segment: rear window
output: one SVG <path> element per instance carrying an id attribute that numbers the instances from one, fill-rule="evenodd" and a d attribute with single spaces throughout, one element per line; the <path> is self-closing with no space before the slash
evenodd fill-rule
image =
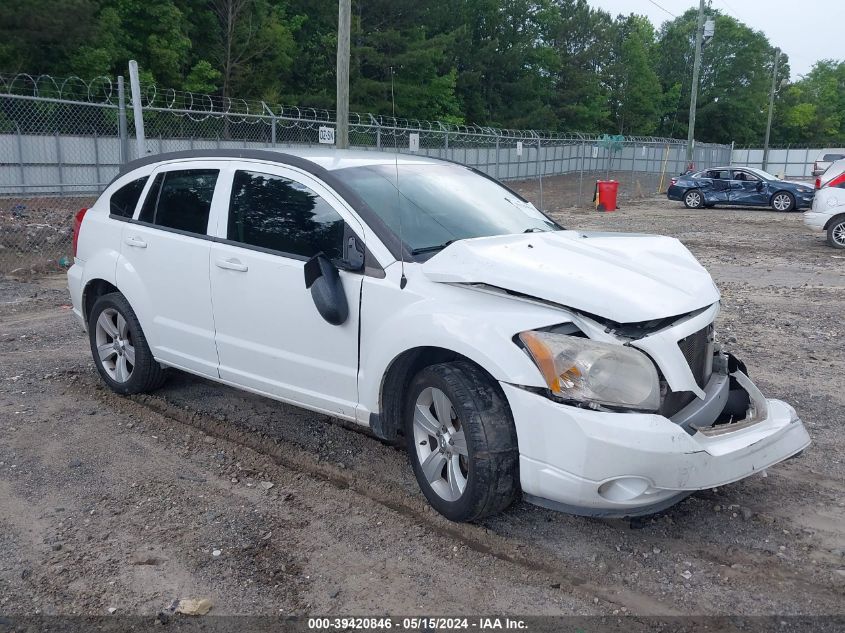
<path id="1" fill-rule="evenodd" d="M 110 198 L 110 214 L 126 218 L 132 218 L 139 199 L 149 176 L 144 176 L 125 185 L 116 191 Z"/>
<path id="2" fill-rule="evenodd" d="M 163 172 L 157 175 L 150 189 L 138 219 L 160 226 L 196 234 L 206 234 L 211 203 L 219 170 L 202 169 Z"/>
<path id="3" fill-rule="evenodd" d="M 831 162 L 839 160 L 845 158 L 845 154 L 826 154 L 822 157 L 822 161 L 827 162 Z"/>

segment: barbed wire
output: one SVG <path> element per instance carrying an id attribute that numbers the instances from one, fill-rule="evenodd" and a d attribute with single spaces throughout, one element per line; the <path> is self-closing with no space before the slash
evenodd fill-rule
<path id="1" fill-rule="evenodd" d="M 241 125 L 268 126 L 274 125 L 289 129 L 313 130 L 323 125 L 335 125 L 336 111 L 328 109 L 268 103 L 260 100 L 252 100 L 160 87 L 152 83 L 141 85 L 141 105 L 145 112 L 172 114 L 197 123 L 213 119 Z M 593 133 L 509 128 L 432 120 L 396 117 L 371 113 L 351 112 L 349 116 L 350 133 L 371 133 L 375 130 L 382 130 L 401 139 L 416 132 L 422 139 L 448 136 L 458 139 L 465 137 L 479 137 L 506 143 L 521 141 L 525 144 L 548 145 L 552 143 L 567 144 L 600 141 L 604 135 Z M 0 94 L 115 106 L 118 100 L 117 81 L 107 76 L 99 76 L 86 80 L 76 76 L 59 78 L 46 74 L 17 73 L 13 74 L 0 74 Z M 680 144 L 686 142 L 682 139 L 636 135 L 627 136 L 625 140 L 646 144 Z M 126 107 L 131 107 L 132 101 L 130 91 L 126 88 Z"/>
<path id="2" fill-rule="evenodd" d="M 46 99 L 54 99 L 113 105 L 117 99 L 115 82 L 108 76 L 98 76 L 88 80 L 75 76 L 56 78 L 47 74 L 40 74 L 19 73 L 15 74 L 0 74 L 0 94 L 17 95 Z"/>

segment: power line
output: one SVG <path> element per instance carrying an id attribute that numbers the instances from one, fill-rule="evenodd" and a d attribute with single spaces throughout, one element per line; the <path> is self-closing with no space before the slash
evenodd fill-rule
<path id="1" fill-rule="evenodd" d="M 678 17 L 677 16 L 658 3 L 654 0 L 648 0 L 651 4 L 660 9 L 674 18 Z"/>

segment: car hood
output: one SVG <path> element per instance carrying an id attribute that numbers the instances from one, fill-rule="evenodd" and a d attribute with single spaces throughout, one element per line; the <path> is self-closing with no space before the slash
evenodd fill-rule
<path id="1" fill-rule="evenodd" d="M 421 265 L 422 271 L 431 281 L 449 283 L 486 284 L 603 317 L 619 323 L 633 323 L 680 315 L 708 306 L 719 299 L 719 293 L 709 274 L 679 241 L 670 237 L 624 233 L 585 233 L 571 230 L 466 239 L 455 242 Z"/>

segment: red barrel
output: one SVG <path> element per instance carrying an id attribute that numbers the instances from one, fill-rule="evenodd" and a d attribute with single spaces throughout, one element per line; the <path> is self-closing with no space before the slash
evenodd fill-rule
<path id="1" fill-rule="evenodd" d="M 618 182 L 614 180 L 608 181 L 597 181 L 597 195 L 596 199 L 597 205 L 597 209 L 601 211 L 615 211 L 617 207 Z"/>

